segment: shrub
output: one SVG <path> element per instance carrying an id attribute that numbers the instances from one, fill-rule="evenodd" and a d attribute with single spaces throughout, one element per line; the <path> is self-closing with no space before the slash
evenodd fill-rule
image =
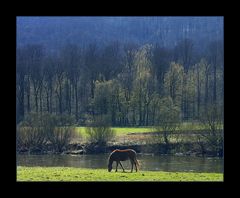
<path id="1" fill-rule="evenodd" d="M 42 150 L 46 144 L 47 143 L 47 139 L 46 132 L 44 128 L 44 125 L 42 121 L 42 116 L 39 115 L 35 113 L 29 113 L 25 118 L 17 127 L 16 142 L 17 140 L 17 149 L 21 149 L 21 148 L 33 150 L 31 149 L 38 149 Z"/>
<path id="2" fill-rule="evenodd" d="M 172 100 L 171 97 L 165 97 L 161 99 L 159 105 L 159 113 L 156 118 L 156 124 L 154 127 L 154 131 L 160 132 L 154 137 L 160 141 L 158 142 L 164 142 L 166 149 L 165 149 L 167 154 L 169 147 L 170 143 L 170 139 L 172 135 L 173 132 L 179 127 L 180 123 L 180 110 L 178 106 L 174 105 Z"/>
<path id="3" fill-rule="evenodd" d="M 53 149 L 58 152 L 62 152 L 67 145 L 69 144 L 75 133 L 75 129 L 72 125 L 72 117 L 65 115 L 54 115 L 46 113 L 44 114 L 31 113 L 25 117 L 24 121 L 17 126 L 16 138 L 16 142 L 17 150 L 23 149 L 40 149 L 41 151 L 45 149 L 46 145 L 50 143 Z"/>
<path id="4" fill-rule="evenodd" d="M 104 145 L 109 141 L 114 138 L 115 134 L 114 129 L 113 131 L 110 127 L 104 126 L 100 126 L 102 127 L 88 127 L 86 130 L 86 132 L 88 136 L 90 142 L 92 143 L 96 143 L 102 145 Z"/>
<path id="5" fill-rule="evenodd" d="M 215 104 L 211 105 L 207 108 L 207 110 L 201 116 L 201 123 L 203 123 L 203 124 L 207 130 L 198 137 L 200 141 L 201 140 L 206 142 L 206 143 L 205 147 L 208 147 L 203 149 L 207 150 L 206 149 L 208 148 L 214 155 L 217 155 L 222 157 L 223 155 L 224 136 L 222 128 L 223 122 L 223 112 L 221 107 L 219 107 Z"/>
<path id="6" fill-rule="evenodd" d="M 110 125 L 109 127 L 109 122 L 107 118 L 108 117 L 100 116 L 98 117 L 96 117 L 91 124 L 91 127 L 87 127 L 86 132 L 88 136 L 89 141 L 92 143 L 96 143 L 100 145 L 104 145 L 109 141 L 115 137 L 115 131 L 111 129 Z"/>
<path id="7" fill-rule="evenodd" d="M 50 115 L 52 116 L 47 119 L 44 120 L 46 120 L 45 129 L 46 127 L 47 138 L 53 147 L 55 151 L 60 152 L 62 152 L 70 142 L 73 137 L 74 137 L 75 133 L 75 129 L 76 128 L 72 127 L 73 122 L 73 118 L 71 116 L 67 115 L 60 115 L 56 116 Z"/>

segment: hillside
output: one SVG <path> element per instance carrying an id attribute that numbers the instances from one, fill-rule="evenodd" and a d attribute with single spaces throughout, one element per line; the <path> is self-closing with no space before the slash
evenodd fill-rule
<path id="1" fill-rule="evenodd" d="M 83 46 L 96 41 L 97 44 L 104 45 L 112 41 L 119 41 L 122 43 L 132 42 L 142 45 L 148 43 L 158 43 L 164 47 L 174 47 L 180 39 L 188 38 L 193 40 L 197 49 L 202 49 L 209 41 L 223 38 L 223 17 L 17 17 L 17 45 L 20 46 L 28 44 L 43 44 L 47 49 L 54 50 L 61 48 L 67 43 L 73 43 Z"/>

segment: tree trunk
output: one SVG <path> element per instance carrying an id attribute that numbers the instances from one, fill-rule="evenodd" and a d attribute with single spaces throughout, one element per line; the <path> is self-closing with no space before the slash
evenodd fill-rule
<path id="1" fill-rule="evenodd" d="M 27 108 L 28 114 L 31 110 L 30 103 L 30 78 L 28 75 L 27 82 Z"/>
<path id="2" fill-rule="evenodd" d="M 217 91 L 216 76 L 216 63 L 214 63 L 214 68 L 213 66 L 214 72 L 213 70 L 214 74 L 214 78 L 213 91 L 213 103 L 215 104 L 217 100 Z"/>
<path id="3" fill-rule="evenodd" d="M 21 121 L 24 117 L 24 76 L 23 79 L 20 79 L 20 83 L 19 96 L 19 111 L 20 119 Z"/>
<path id="4" fill-rule="evenodd" d="M 208 73 L 206 73 L 206 77 L 205 88 L 205 97 L 204 102 L 205 104 L 204 103 L 205 107 L 205 112 L 207 112 L 208 102 Z"/>
<path id="5" fill-rule="evenodd" d="M 39 90 L 39 97 L 40 109 L 40 113 L 44 112 L 43 111 L 42 97 L 42 85 Z"/>
<path id="6" fill-rule="evenodd" d="M 36 93 L 36 90 L 34 95 L 35 97 L 35 107 L 37 113 L 38 111 L 38 93 Z"/>
<path id="7" fill-rule="evenodd" d="M 187 105 L 186 100 L 186 94 L 185 85 L 186 87 L 185 83 L 183 83 L 182 98 L 182 106 L 181 104 L 182 108 L 182 112 L 183 116 L 182 116 L 185 121 L 186 118 L 186 103 Z"/>
<path id="8" fill-rule="evenodd" d="M 49 101 L 50 102 L 49 105 L 49 109 L 50 111 L 48 112 L 52 113 L 52 86 L 50 86 L 50 90 Z"/>
<path id="9" fill-rule="evenodd" d="M 75 118 L 77 122 L 78 120 L 78 96 L 77 83 L 75 85 L 75 109 L 76 107 L 75 114 Z"/>
<path id="10" fill-rule="evenodd" d="M 49 101 L 49 90 L 47 90 L 46 93 L 47 107 L 47 112 L 49 113 L 50 112 Z"/>
<path id="11" fill-rule="evenodd" d="M 146 126 L 150 125 L 149 124 L 149 102 L 146 106 Z"/>
<path id="12" fill-rule="evenodd" d="M 72 92 L 72 87 L 70 83 L 69 95 L 69 99 L 68 103 L 69 107 L 69 115 L 71 115 L 72 111 L 71 112 L 72 108 L 71 110 L 72 107 L 71 103 L 72 105 L 71 100 L 72 102 L 71 98 Z"/>
<path id="13" fill-rule="evenodd" d="M 139 126 L 141 126 L 142 120 L 142 116 L 141 103 L 141 97 L 140 95 L 139 102 L 139 108 L 138 106 L 139 110 Z"/>
<path id="14" fill-rule="evenodd" d="M 59 97 L 59 113 L 62 114 L 63 113 L 62 108 L 62 88 L 60 83 Z"/>
<path id="15" fill-rule="evenodd" d="M 199 120 L 200 114 L 200 89 L 201 91 L 200 82 L 199 67 L 199 66 L 198 64 L 197 69 L 197 117 Z"/>

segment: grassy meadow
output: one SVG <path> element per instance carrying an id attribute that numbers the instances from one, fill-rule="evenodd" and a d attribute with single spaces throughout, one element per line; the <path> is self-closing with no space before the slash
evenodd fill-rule
<path id="1" fill-rule="evenodd" d="M 151 139 L 149 135 L 154 135 L 154 133 L 157 130 L 152 127 L 112 127 L 112 128 L 115 132 L 116 136 L 115 141 L 118 142 L 137 142 L 142 141 L 140 142 L 152 140 Z M 184 141 L 185 142 L 189 142 L 196 141 L 196 136 L 191 132 L 195 131 L 199 131 L 200 132 L 205 130 L 206 128 L 206 124 L 204 127 L 204 125 L 200 123 L 184 122 L 175 130 L 175 134 L 170 136 L 169 138 L 170 142 L 176 142 L 180 140 Z M 87 135 L 86 131 L 87 127 L 75 127 L 76 133 L 80 136 L 82 140 L 86 140 L 87 139 Z M 161 127 L 159 130 L 162 131 Z"/>
<path id="2" fill-rule="evenodd" d="M 17 181 L 88 181 L 133 181 L 173 181 L 177 182 L 182 181 L 223 181 L 223 173 L 200 173 L 178 172 L 173 172 L 151 171 L 142 171 L 130 173 L 128 169 L 127 172 L 118 171 L 120 172 L 109 172 L 105 169 L 94 169 L 62 167 L 17 167 Z"/>
<path id="3" fill-rule="evenodd" d="M 155 132 L 155 129 L 151 127 L 112 127 L 112 128 L 116 133 L 117 136 L 128 135 L 126 134 L 135 133 L 142 133 L 151 132 Z M 205 128 L 207 127 L 202 124 L 198 123 L 184 122 L 175 130 L 178 131 L 187 131 L 202 130 L 207 129 Z M 84 137 L 87 135 L 86 132 L 86 128 L 88 127 L 76 127 L 76 131 L 79 133 Z"/>

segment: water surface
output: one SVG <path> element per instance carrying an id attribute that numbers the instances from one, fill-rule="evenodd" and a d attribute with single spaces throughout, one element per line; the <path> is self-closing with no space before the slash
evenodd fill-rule
<path id="1" fill-rule="evenodd" d="M 137 157 L 140 163 L 140 170 L 162 171 L 197 172 L 210 172 L 223 173 L 223 159 L 215 158 L 203 157 L 181 156 L 158 155 L 154 155 L 138 154 Z M 91 168 L 95 169 L 100 168 L 107 168 L 108 154 L 101 154 L 97 155 L 37 155 L 17 155 L 17 166 L 37 166 L 52 167 L 56 166 L 61 167 L 68 167 Z M 131 165 L 129 161 L 122 162 L 124 168 L 130 169 Z M 115 161 L 113 167 L 115 170 Z M 119 171 L 121 168 L 119 165 Z"/>

